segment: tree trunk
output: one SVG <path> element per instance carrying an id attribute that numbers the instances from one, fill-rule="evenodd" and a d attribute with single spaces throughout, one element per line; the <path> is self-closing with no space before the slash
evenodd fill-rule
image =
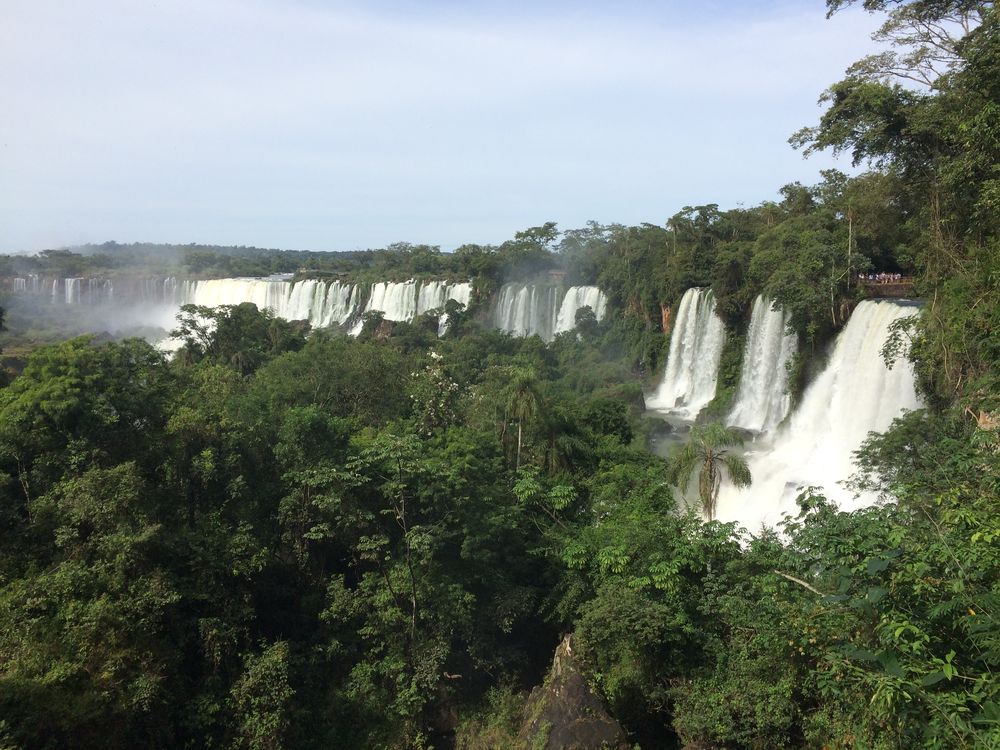
<path id="1" fill-rule="evenodd" d="M 852 266 L 853 229 L 853 215 L 849 210 L 848 215 L 848 226 L 849 230 L 848 234 L 847 273 L 847 288 L 850 289 L 851 285 L 851 276 L 853 275 Z"/>
<path id="2" fill-rule="evenodd" d="M 520 418 L 518 422 L 517 445 L 516 456 L 515 470 L 518 471 L 520 466 L 520 462 L 522 442 L 522 422 Z"/>

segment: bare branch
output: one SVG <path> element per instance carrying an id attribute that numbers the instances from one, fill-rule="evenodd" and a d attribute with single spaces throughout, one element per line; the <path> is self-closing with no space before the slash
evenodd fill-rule
<path id="1" fill-rule="evenodd" d="M 820 596 L 828 596 L 805 581 L 799 578 L 775 569 L 772 572 L 790 581 L 795 583 Z"/>

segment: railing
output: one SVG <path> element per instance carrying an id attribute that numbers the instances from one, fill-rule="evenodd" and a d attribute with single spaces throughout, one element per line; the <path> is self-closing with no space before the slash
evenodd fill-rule
<path id="1" fill-rule="evenodd" d="M 914 296 L 914 277 L 902 276 L 896 278 L 892 273 L 871 279 L 864 278 L 856 280 L 865 291 L 865 296 L 871 298 L 908 298 Z"/>

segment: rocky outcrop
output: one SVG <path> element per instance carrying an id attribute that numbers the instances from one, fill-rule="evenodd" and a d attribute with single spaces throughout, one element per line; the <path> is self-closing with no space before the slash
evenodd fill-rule
<path id="1" fill-rule="evenodd" d="M 664 334 L 671 334 L 673 325 L 672 314 L 672 310 L 670 306 L 661 303 L 660 307 L 661 309 L 661 327 Z"/>
<path id="2" fill-rule="evenodd" d="M 532 690 L 526 705 L 524 722 L 518 735 L 517 747 L 534 750 L 597 750 L 601 748 L 612 750 L 624 750 L 629 747 L 624 732 L 618 723 L 608 712 L 603 702 L 588 685 L 574 651 L 572 637 L 567 635 L 556 650 L 551 670 L 543 685 Z"/>

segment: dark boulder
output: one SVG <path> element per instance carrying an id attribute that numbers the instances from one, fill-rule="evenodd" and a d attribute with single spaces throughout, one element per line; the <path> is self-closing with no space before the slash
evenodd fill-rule
<path id="1" fill-rule="evenodd" d="M 566 636 L 556 650 L 551 670 L 543 685 L 534 689 L 528 699 L 525 709 L 524 721 L 518 736 L 517 747 L 535 750 L 597 750 L 601 748 L 612 750 L 624 750 L 630 747 L 619 723 L 609 714 L 601 698 L 592 691 L 583 674 L 577 657 L 574 653 L 572 637 Z"/>

